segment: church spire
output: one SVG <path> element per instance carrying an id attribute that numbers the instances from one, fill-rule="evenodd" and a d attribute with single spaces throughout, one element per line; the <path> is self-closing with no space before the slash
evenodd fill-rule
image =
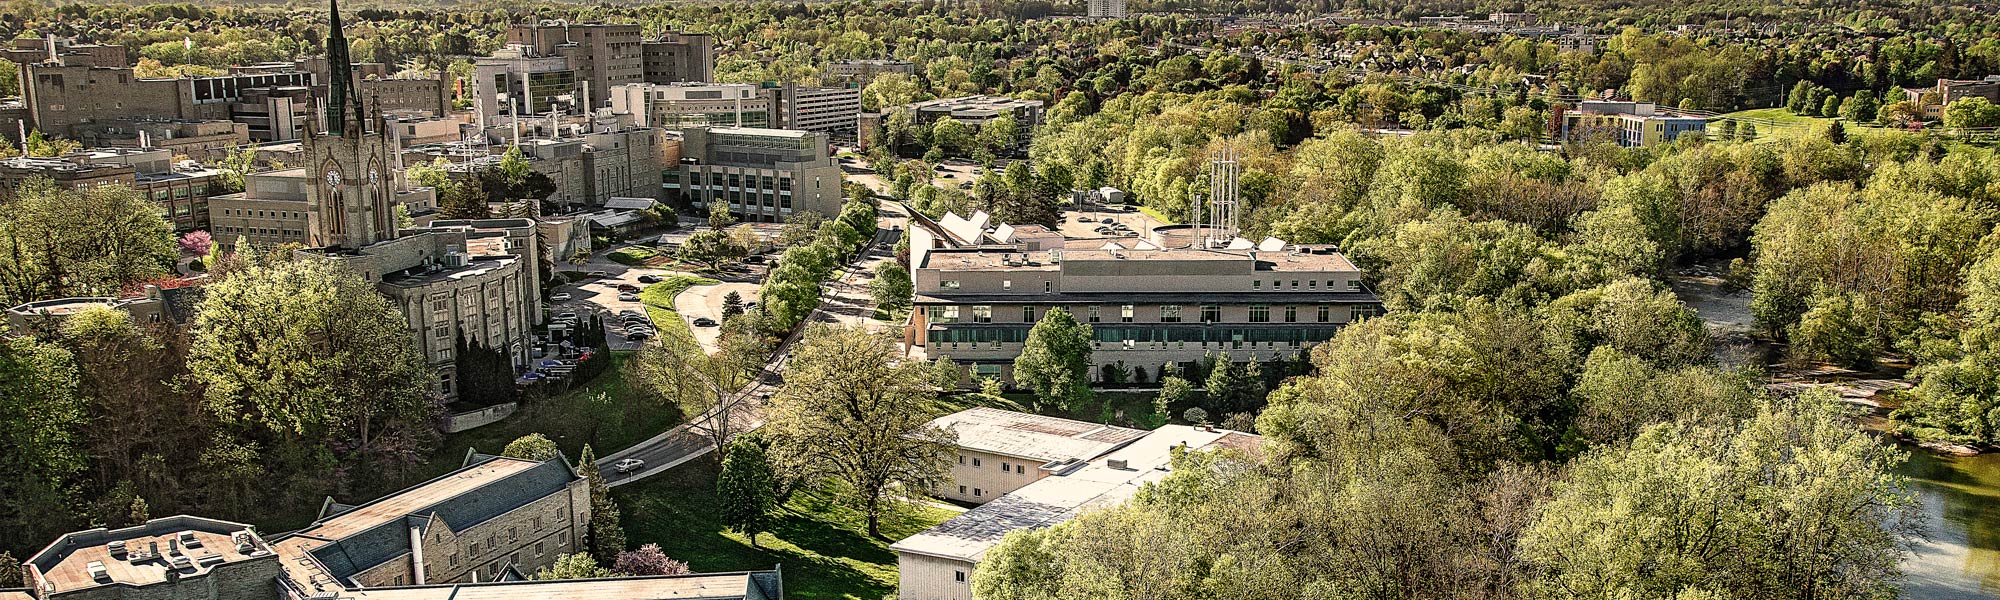
<path id="1" fill-rule="evenodd" d="M 329 135 L 342 135 L 349 132 L 348 103 L 353 105 L 352 132 L 358 134 L 364 129 L 361 101 L 352 72 L 352 61 L 340 18 L 337 0 L 330 0 L 330 29 L 325 41 L 329 73 L 329 93 L 325 116 Z"/>

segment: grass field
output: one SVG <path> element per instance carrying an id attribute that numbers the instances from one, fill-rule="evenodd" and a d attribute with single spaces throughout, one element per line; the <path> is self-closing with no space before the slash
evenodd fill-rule
<path id="1" fill-rule="evenodd" d="M 620 364 L 632 358 L 632 351 L 613 352 L 614 364 L 595 379 L 575 388 L 540 399 L 524 399 L 518 412 L 504 420 L 487 426 L 447 436 L 431 466 L 438 475 L 457 468 L 468 447 L 486 453 L 498 453 L 509 442 L 523 435 L 541 433 L 553 440 L 573 462 L 585 443 L 591 444 L 600 456 L 639 442 L 668 429 L 679 421 L 680 416 L 673 406 L 652 401 L 636 391 L 627 388 Z"/>
<path id="2" fill-rule="evenodd" d="M 661 335 L 670 335 L 681 336 L 692 342 L 693 335 L 686 321 L 681 318 L 675 307 L 675 297 L 686 289 L 699 285 L 717 285 L 719 280 L 687 275 L 667 275 L 663 281 L 649 285 L 642 289 L 639 295 L 641 302 L 645 305 L 648 315 Z"/>
<path id="3" fill-rule="evenodd" d="M 798 600 L 838 599 L 877 600 L 895 592 L 897 563 L 888 541 L 867 536 L 863 514 L 836 502 L 828 492 L 800 491 L 782 509 L 772 532 L 759 535 L 760 548 L 753 548 L 745 536 L 725 530 L 717 516 L 715 486 L 716 469 L 710 459 L 699 459 L 643 482 L 617 488 L 613 492 L 620 505 L 623 525 L 631 544 L 658 543 L 666 555 L 687 562 L 695 572 L 761 570 L 782 564 L 787 598 Z M 902 539 L 944 521 L 957 512 L 926 505 L 903 507 L 883 517 L 882 534 L 890 540 Z"/>

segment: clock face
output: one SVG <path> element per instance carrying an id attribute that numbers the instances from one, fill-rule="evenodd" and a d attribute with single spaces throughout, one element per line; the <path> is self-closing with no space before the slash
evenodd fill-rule
<path id="1" fill-rule="evenodd" d="M 325 176 L 326 181 L 329 186 L 340 186 L 342 178 L 339 172 L 329 170 Z"/>

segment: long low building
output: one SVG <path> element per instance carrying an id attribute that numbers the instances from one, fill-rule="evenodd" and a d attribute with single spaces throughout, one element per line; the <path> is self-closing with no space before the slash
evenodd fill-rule
<path id="1" fill-rule="evenodd" d="M 1332 337 L 1346 324 L 1381 313 L 1381 302 L 1364 284 L 1361 271 L 1331 246 L 1300 246 L 1273 239 L 1254 244 L 1238 237 L 1222 245 L 1210 244 L 1187 226 L 1162 226 L 1145 238 L 1064 239 L 1039 226 L 992 225 L 983 212 L 968 220 L 949 213 L 937 221 L 915 215 L 911 226 L 914 307 L 905 341 L 932 356 L 948 356 L 981 378 L 1011 378 L 1011 367 L 1036 321 L 1058 307 L 1092 328 L 1094 366 L 1121 365 L 1150 377 L 1168 363 L 1189 372 L 1206 355 L 1226 353 L 1236 362 L 1295 355 Z"/>
<path id="2" fill-rule="evenodd" d="M 950 480 L 933 491 L 934 496 L 962 502 L 984 503 L 1067 469 L 1082 461 L 1090 460 L 1144 437 L 1147 431 L 1048 416 L 982 407 L 977 407 L 932 420 L 929 426 L 955 432 L 957 450 Z"/>
<path id="3" fill-rule="evenodd" d="M 1077 461 L 1035 482 L 890 546 L 897 553 L 899 570 L 898 595 L 903 600 L 972 600 L 971 576 L 985 556 L 1010 531 L 1050 527 L 1090 511 L 1116 507 L 1133 497 L 1142 486 L 1163 479 L 1170 473 L 1173 453 L 1177 450 L 1199 451 L 1228 449 L 1253 453 L 1262 441 L 1259 436 L 1231 431 L 1168 424 L 1095 459 Z"/>

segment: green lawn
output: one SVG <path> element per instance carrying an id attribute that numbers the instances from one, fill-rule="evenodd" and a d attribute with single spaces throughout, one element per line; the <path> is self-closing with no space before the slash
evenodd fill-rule
<path id="1" fill-rule="evenodd" d="M 663 281 L 649 285 L 642 289 L 639 296 L 655 326 L 661 335 L 677 335 L 692 340 L 693 336 L 688 324 L 680 317 L 675 306 L 675 297 L 684 290 L 697 285 L 713 285 L 721 283 L 716 279 L 686 275 L 667 275 Z"/>
<path id="2" fill-rule="evenodd" d="M 863 514 L 839 504 L 827 493 L 799 492 L 783 507 L 773 531 L 759 535 L 760 549 L 753 549 L 745 536 L 724 530 L 716 515 L 715 468 L 709 458 L 694 460 L 646 481 L 613 489 L 621 510 L 623 525 L 630 544 L 659 543 L 665 555 L 687 562 L 695 572 L 710 572 L 767 569 L 782 563 L 787 597 L 796 600 L 833 599 L 878 600 L 894 592 L 897 579 L 896 557 L 887 547 L 892 542 L 868 537 Z M 891 541 L 905 538 L 954 516 L 956 512 L 926 505 L 900 508 L 883 517 L 882 534 Z"/>
<path id="3" fill-rule="evenodd" d="M 644 265 L 648 260 L 658 256 L 657 252 L 651 248 L 640 246 L 631 246 L 608 253 L 605 257 L 614 262 L 631 266 Z"/>
<path id="4" fill-rule="evenodd" d="M 614 364 L 598 377 L 575 388 L 545 397 L 523 399 L 520 410 L 506 419 L 487 426 L 447 436 L 432 462 L 432 471 L 441 474 L 457 468 L 468 447 L 486 453 L 498 453 L 512 440 L 531 433 L 541 433 L 553 440 L 573 462 L 584 444 L 591 444 L 600 457 L 664 432 L 680 421 L 679 411 L 670 404 L 654 401 L 625 385 L 621 363 L 632 358 L 632 351 L 613 352 Z"/>
<path id="5" fill-rule="evenodd" d="M 1153 208 L 1146 206 L 1133 205 L 1139 211 L 1153 218 L 1162 224 L 1175 224 L 1174 220 L 1167 218 L 1164 214 Z"/>

